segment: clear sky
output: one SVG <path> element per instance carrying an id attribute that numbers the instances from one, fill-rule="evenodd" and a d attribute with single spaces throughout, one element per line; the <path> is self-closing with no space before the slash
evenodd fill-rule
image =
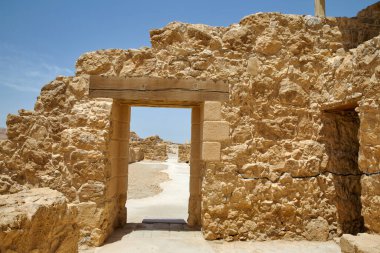
<path id="1" fill-rule="evenodd" d="M 314 0 L 288 0 L 284 1 L 274 0 L 193 0 L 189 1 L 171 0 L 102 0 L 0 0 L 0 127 L 5 127 L 5 121 L 7 113 L 16 113 L 19 108 L 32 109 L 41 87 L 59 75 L 74 75 L 75 60 L 85 52 L 101 49 L 114 48 L 138 48 L 144 46 L 150 46 L 149 35 L 149 30 L 153 28 L 160 28 L 173 21 L 180 21 L 190 23 L 200 23 L 218 26 L 227 26 L 233 23 L 237 23 L 243 16 L 258 12 L 278 12 L 290 14 L 313 14 Z M 131 128 L 144 137 L 155 134 L 159 134 L 165 139 L 182 142 L 190 139 L 190 110 L 174 109 L 134 108 L 132 112 L 132 123 Z M 371 4 L 378 2 L 373 0 L 326 0 L 327 16 L 355 16 L 358 11 Z"/>

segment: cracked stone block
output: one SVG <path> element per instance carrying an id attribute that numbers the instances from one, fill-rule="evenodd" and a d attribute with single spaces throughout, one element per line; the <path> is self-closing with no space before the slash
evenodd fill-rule
<path id="1" fill-rule="evenodd" d="M 344 234 L 341 238 L 340 240 L 341 252 L 344 253 L 380 253 L 380 235 L 365 234 L 363 233 L 364 234 L 359 234 L 356 236 L 348 234 Z"/>

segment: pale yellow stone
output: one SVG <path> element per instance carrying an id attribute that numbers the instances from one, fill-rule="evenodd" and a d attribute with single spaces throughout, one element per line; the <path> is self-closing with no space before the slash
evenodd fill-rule
<path id="1" fill-rule="evenodd" d="M 203 107 L 203 116 L 202 120 L 205 121 L 219 121 L 222 119 L 221 110 L 221 102 L 215 101 L 205 101 Z"/>
<path id="2" fill-rule="evenodd" d="M 228 122 L 224 121 L 204 121 L 203 124 L 203 141 L 223 141 L 229 138 L 229 126 Z"/>
<path id="3" fill-rule="evenodd" d="M 220 161 L 220 157 L 221 145 L 219 142 L 203 142 L 202 145 L 202 160 L 205 161 Z"/>

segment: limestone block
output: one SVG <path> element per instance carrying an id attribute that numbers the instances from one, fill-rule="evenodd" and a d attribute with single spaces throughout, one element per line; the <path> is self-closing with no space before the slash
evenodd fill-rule
<path id="1" fill-rule="evenodd" d="M 203 110 L 203 119 L 201 120 L 208 121 L 218 121 L 222 119 L 221 112 L 221 102 L 215 101 L 207 101 L 204 103 Z"/>
<path id="2" fill-rule="evenodd" d="M 329 226 L 328 222 L 324 219 L 320 217 L 318 219 L 314 219 L 312 220 L 306 225 L 305 238 L 312 241 L 324 241 L 328 240 L 329 234 Z"/>
<path id="3" fill-rule="evenodd" d="M 255 47 L 256 51 L 257 51 L 265 55 L 273 55 L 277 53 L 282 47 L 282 43 L 279 41 L 270 37 L 261 37 L 257 39 Z"/>
<path id="4" fill-rule="evenodd" d="M 202 160 L 205 161 L 220 161 L 221 144 L 218 142 L 203 142 L 202 145 Z"/>
<path id="5" fill-rule="evenodd" d="M 81 202 L 92 201 L 97 202 L 101 202 L 103 199 L 105 191 L 105 186 L 103 182 L 92 181 L 88 181 L 90 182 L 84 184 L 79 190 L 79 198 Z"/>
<path id="6" fill-rule="evenodd" d="M 362 234 L 358 234 L 358 236 L 356 236 L 348 234 L 344 234 L 341 238 L 340 240 L 341 252 L 344 253 L 380 253 L 380 236 L 378 235 Z"/>
<path id="7" fill-rule="evenodd" d="M 364 218 L 365 228 L 372 232 L 380 233 L 380 197 L 379 199 L 380 191 L 380 175 L 373 175 L 369 176 L 363 175 L 360 184 L 362 188 L 361 194 L 362 210 L 362 214 Z"/>
<path id="8" fill-rule="evenodd" d="M 285 104 L 294 105 L 304 105 L 308 100 L 307 95 L 300 85 L 285 79 L 285 80 L 281 81 L 280 86 L 279 93 L 280 101 Z"/>
<path id="9" fill-rule="evenodd" d="M 48 188 L 37 188 L 13 194 L 0 196 L 0 252 L 77 252 L 78 248 L 79 232 L 76 223 L 77 212 L 75 208 L 68 207 L 67 200 L 62 193 Z"/>
<path id="10" fill-rule="evenodd" d="M 228 122 L 224 121 L 205 121 L 203 124 L 203 141 L 223 141 L 228 139 L 229 135 L 229 126 Z"/>
<path id="11" fill-rule="evenodd" d="M 260 67 L 261 63 L 259 59 L 256 57 L 252 57 L 250 58 L 249 58 L 247 66 L 247 71 L 250 75 L 255 76 L 257 76 L 258 75 L 260 71 Z"/>

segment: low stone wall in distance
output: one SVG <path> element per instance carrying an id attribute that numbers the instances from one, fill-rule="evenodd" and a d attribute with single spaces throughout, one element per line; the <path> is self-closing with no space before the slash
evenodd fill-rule
<path id="1" fill-rule="evenodd" d="M 189 163 L 190 161 L 190 154 L 191 148 L 190 144 L 181 144 L 179 145 L 178 146 L 178 162 L 182 162 Z"/>
<path id="2" fill-rule="evenodd" d="M 4 128 L 0 128 L 0 140 L 6 140 L 7 138 L 6 133 L 6 129 Z"/>
<path id="3" fill-rule="evenodd" d="M 130 147 L 129 150 L 129 163 L 133 163 L 141 161 L 144 159 L 144 153 L 143 149 L 138 147 L 134 148 Z"/>
<path id="4" fill-rule="evenodd" d="M 144 139 L 141 139 L 135 140 L 131 138 L 130 147 L 134 149 L 139 148 L 141 149 L 144 155 L 144 159 L 147 160 L 164 161 L 168 159 L 167 150 L 167 143 L 166 143 L 158 136 L 152 136 Z"/>
<path id="5" fill-rule="evenodd" d="M 79 230 L 76 224 L 76 219 L 77 213 L 75 208 L 72 208 L 67 205 L 67 200 L 61 192 L 47 188 L 37 188 L 25 191 L 22 191 L 18 193 L 0 196 L 0 252 L 61 252 L 69 253 L 78 251 Z"/>

